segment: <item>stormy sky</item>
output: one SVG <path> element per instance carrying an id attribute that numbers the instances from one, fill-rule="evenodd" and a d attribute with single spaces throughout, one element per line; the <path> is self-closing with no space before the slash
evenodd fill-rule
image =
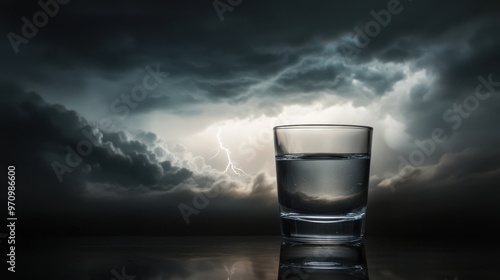
<path id="1" fill-rule="evenodd" d="M 404 233 L 462 235 L 472 232 L 482 234 L 490 232 L 500 217 L 496 201 L 500 195 L 500 129 L 500 36 L 500 5 L 493 1 L 244 1 L 66 1 L 3 1 L 1 9 L 0 77 L 3 167 L 16 166 L 18 215 L 23 221 L 18 234 L 35 235 L 95 234 L 99 235 L 256 234 L 279 234 L 272 129 L 274 125 L 301 123 L 330 123 L 368 125 L 374 128 L 367 226 L 367 234 Z"/>

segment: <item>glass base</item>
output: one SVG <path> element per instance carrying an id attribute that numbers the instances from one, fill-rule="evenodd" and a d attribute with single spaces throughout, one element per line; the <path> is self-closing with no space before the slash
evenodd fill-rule
<path id="1" fill-rule="evenodd" d="M 281 225 L 282 235 L 285 240 L 293 242 L 316 243 L 348 243 L 361 241 L 364 235 L 365 221 L 365 208 L 343 215 L 306 215 L 290 212 L 286 212 L 281 209 Z"/>

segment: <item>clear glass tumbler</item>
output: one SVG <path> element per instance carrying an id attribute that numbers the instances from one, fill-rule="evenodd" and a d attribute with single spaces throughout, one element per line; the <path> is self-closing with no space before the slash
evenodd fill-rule
<path id="1" fill-rule="evenodd" d="M 373 128 L 365 126 L 345 125 L 321 125 L 287 125 L 274 127 L 274 134 L 278 196 L 280 211 L 282 236 L 287 240 L 301 242 L 326 242 L 330 243 L 355 242 L 361 240 L 364 233 L 364 229 L 368 190 L 372 134 Z"/>

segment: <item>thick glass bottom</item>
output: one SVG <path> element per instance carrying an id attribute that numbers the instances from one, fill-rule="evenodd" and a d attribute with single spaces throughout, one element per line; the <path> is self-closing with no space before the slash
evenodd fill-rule
<path id="1" fill-rule="evenodd" d="M 296 242 L 313 243 L 345 243 L 361 241 L 364 234 L 365 220 L 365 208 L 342 215 L 320 215 L 302 214 L 284 211 L 281 212 L 281 223 L 282 235 L 285 240 Z"/>

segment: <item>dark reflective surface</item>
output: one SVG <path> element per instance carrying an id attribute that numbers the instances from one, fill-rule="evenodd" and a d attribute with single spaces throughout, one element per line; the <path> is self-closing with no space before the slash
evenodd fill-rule
<path id="1" fill-rule="evenodd" d="M 137 280 L 222 279 L 369 279 L 374 280 L 427 279 L 451 280 L 472 279 L 500 279 L 500 273 L 497 267 L 500 262 L 500 247 L 498 243 L 452 242 L 397 241 L 366 238 L 363 245 L 356 247 L 307 246 L 303 247 L 282 246 L 281 237 L 140 237 L 48 239 L 42 240 L 18 240 L 18 250 L 16 254 L 16 277 L 1 279 L 117 279 Z M 322 263 L 336 263 L 356 269 L 327 269 L 321 268 Z M 300 263 L 308 264 L 310 267 L 300 267 Z"/>
<path id="2" fill-rule="evenodd" d="M 289 279 L 332 279 L 343 280 L 368 279 L 368 273 L 364 245 L 362 242 L 349 244 L 304 244 L 289 242 L 283 242 L 281 246 L 278 279 L 282 280 Z"/>

